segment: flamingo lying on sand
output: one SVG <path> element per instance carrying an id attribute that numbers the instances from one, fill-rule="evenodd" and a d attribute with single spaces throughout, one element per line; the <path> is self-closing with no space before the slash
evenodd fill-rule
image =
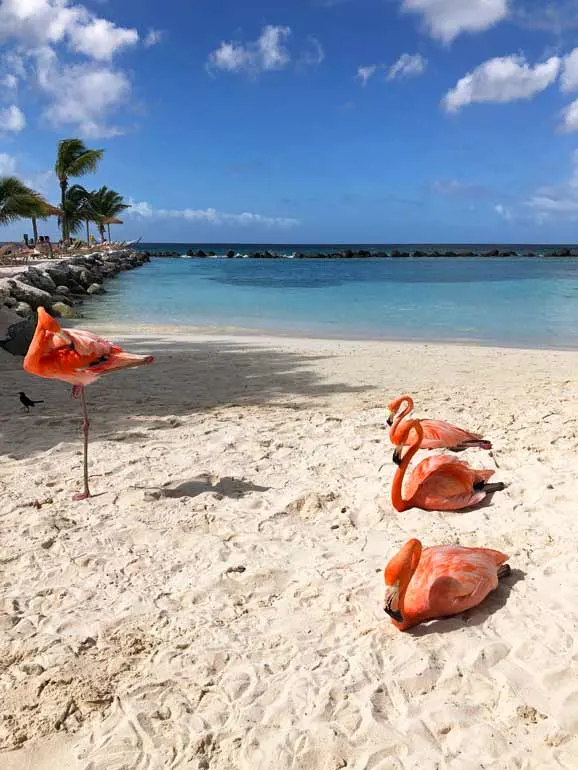
<path id="1" fill-rule="evenodd" d="M 454 457 L 445 455 L 426 458 L 413 469 L 408 478 L 404 495 L 402 490 L 405 474 L 412 459 L 419 449 L 423 438 L 423 429 L 419 420 L 406 420 L 399 438 L 400 442 L 394 453 L 393 460 L 398 466 L 392 486 L 392 503 L 396 510 L 400 512 L 416 507 L 429 511 L 458 511 L 475 505 L 483 501 L 487 494 L 504 489 L 504 483 L 488 484 L 489 479 L 494 475 L 495 470 L 474 470 L 467 464 Z M 411 431 L 415 432 L 412 442 L 402 458 L 403 448 Z"/>
<path id="2" fill-rule="evenodd" d="M 488 450 L 492 448 L 491 442 L 483 439 L 481 435 L 463 430 L 449 423 L 442 421 L 425 419 L 421 420 L 424 436 L 421 448 L 430 450 L 447 448 L 456 451 L 476 447 Z M 407 394 L 396 399 L 388 406 L 389 412 L 387 423 L 390 427 L 390 440 L 396 446 L 401 443 L 399 439 L 403 425 L 403 421 L 414 408 L 413 399 Z M 407 446 L 411 442 L 408 435 L 405 442 Z M 400 407 L 405 403 L 405 407 L 400 411 Z"/>
<path id="3" fill-rule="evenodd" d="M 489 593 L 497 588 L 499 579 L 506 577 L 511 571 L 506 555 L 498 551 L 482 548 L 471 548 L 449 545 L 432 547 L 423 549 L 419 540 L 413 539 L 406 543 L 396 556 L 392 558 L 385 570 L 386 595 L 384 609 L 399 630 L 404 631 L 419 623 L 432 619 L 450 616 L 463 612 L 481 603 Z"/>
<path id="4" fill-rule="evenodd" d="M 24 369 L 28 372 L 45 378 L 58 379 L 73 385 L 72 396 L 82 398 L 84 445 L 84 492 L 73 499 L 85 499 L 90 497 L 88 481 L 88 439 L 89 425 L 85 393 L 85 387 L 98 379 L 102 375 L 115 370 L 139 366 L 153 362 L 153 357 L 125 353 L 121 348 L 94 334 L 80 330 L 62 329 L 56 320 L 41 307 L 38 310 L 38 320 L 35 333 L 24 361 Z"/>

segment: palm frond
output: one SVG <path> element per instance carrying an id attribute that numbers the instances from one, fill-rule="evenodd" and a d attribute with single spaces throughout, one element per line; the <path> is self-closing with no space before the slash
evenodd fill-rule
<path id="1" fill-rule="evenodd" d="M 57 156 L 55 167 L 55 173 L 60 180 L 95 172 L 99 162 L 102 158 L 104 153 L 103 149 L 92 150 L 87 148 L 82 140 L 74 138 L 70 139 L 61 140 L 58 145 Z"/>
<path id="2" fill-rule="evenodd" d="M 0 224 L 7 224 L 21 218 L 34 217 L 42 217 L 46 211 L 48 204 L 43 197 L 16 177 L 10 176 L 0 178 Z"/>

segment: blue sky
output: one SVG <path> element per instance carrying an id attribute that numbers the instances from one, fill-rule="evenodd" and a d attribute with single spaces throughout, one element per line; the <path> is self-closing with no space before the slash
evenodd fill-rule
<path id="1" fill-rule="evenodd" d="M 57 139 L 81 135 L 89 146 L 107 149 L 98 173 L 79 181 L 92 189 L 106 183 L 134 203 L 117 235 L 161 241 L 219 242 L 577 242 L 578 233 L 578 0 L 298 0 L 242 4 L 228 0 L 166 0 L 162 3 L 109 0 L 0 0 L 0 174 L 16 173 L 58 203 L 58 190 L 51 172 Z M 23 222 L 0 231 L 0 241 L 19 237 L 30 228 Z M 57 235 L 53 221 L 43 231 Z"/>

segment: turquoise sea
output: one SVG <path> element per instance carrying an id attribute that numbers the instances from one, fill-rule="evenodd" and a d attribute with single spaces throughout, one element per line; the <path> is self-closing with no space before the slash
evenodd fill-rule
<path id="1" fill-rule="evenodd" d="M 107 294 L 84 303 L 84 317 L 95 322 L 132 327 L 158 325 L 219 328 L 230 327 L 254 331 L 329 337 L 439 341 L 466 341 L 507 346 L 578 348 L 578 259 L 535 256 L 507 258 L 432 258 L 320 260 L 280 260 L 157 258 L 138 270 L 122 274 L 107 284 Z"/>

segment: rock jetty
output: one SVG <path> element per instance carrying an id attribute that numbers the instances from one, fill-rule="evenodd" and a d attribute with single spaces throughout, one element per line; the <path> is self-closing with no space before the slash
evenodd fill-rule
<path id="1" fill-rule="evenodd" d="M 467 258 L 482 257 L 487 258 L 532 257 L 537 256 L 535 252 L 527 249 L 517 249 L 455 250 L 403 250 L 395 249 L 386 251 L 374 249 L 344 249 L 330 252 L 295 252 L 290 258 L 297 259 L 332 259 L 403 258 Z M 224 253 L 217 254 L 213 251 L 189 248 L 186 252 L 186 257 L 203 258 L 216 257 L 234 259 L 288 259 L 288 254 L 268 251 L 261 252 L 239 253 L 231 249 Z M 578 257 L 578 250 L 567 247 L 545 247 L 539 254 L 550 257 Z M 184 256 L 178 252 L 160 251 L 144 252 L 151 257 L 171 257 Z"/>
<path id="2" fill-rule="evenodd" d="M 37 307 L 43 307 L 55 316 L 68 319 L 81 317 L 78 307 L 86 297 L 105 293 L 104 282 L 121 272 L 138 267 L 151 260 L 146 254 L 125 250 L 74 256 L 58 260 L 52 260 L 0 269 L 0 347 L 16 355 L 25 355 L 35 328 Z"/>

